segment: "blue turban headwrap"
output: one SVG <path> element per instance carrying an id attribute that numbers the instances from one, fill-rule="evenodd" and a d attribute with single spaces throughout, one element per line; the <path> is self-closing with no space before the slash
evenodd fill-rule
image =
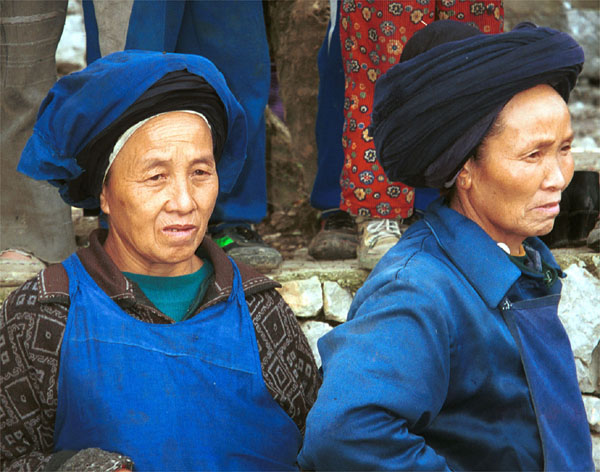
<path id="1" fill-rule="evenodd" d="M 46 180 L 58 187 L 62 198 L 70 205 L 86 208 L 99 208 L 99 196 L 110 152 L 120 135 L 133 124 L 158 113 L 185 109 L 198 111 L 206 116 L 210 124 L 221 191 L 229 192 L 237 179 L 246 158 L 247 131 L 245 112 L 229 89 L 223 76 L 209 60 L 197 55 L 128 50 L 111 54 L 94 62 L 83 70 L 64 77 L 54 85 L 41 105 L 33 132 L 23 151 L 18 167 L 19 171 L 37 180 Z"/>
<path id="2" fill-rule="evenodd" d="M 503 106 L 516 94 L 541 84 L 549 84 L 567 101 L 584 61 L 583 50 L 569 34 L 523 22 L 510 32 L 493 35 L 480 34 L 459 40 L 437 45 L 389 69 L 376 83 L 370 133 L 373 137 L 378 158 L 388 178 L 411 186 L 441 188 L 458 172 L 473 150 L 480 143 Z M 435 22 L 420 31 L 420 39 L 427 42 L 428 35 L 439 35 L 439 28 L 453 27 L 448 19 L 443 26 Z"/>

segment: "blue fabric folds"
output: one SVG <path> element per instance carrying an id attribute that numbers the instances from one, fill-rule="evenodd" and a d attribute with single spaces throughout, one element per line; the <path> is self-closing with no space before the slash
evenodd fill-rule
<path id="1" fill-rule="evenodd" d="M 217 166 L 221 191 L 226 192 L 230 191 L 237 179 L 246 158 L 247 129 L 245 113 L 229 89 L 224 77 L 210 61 L 202 56 L 148 51 L 129 50 L 111 54 L 96 61 L 83 70 L 64 77 L 54 85 L 41 105 L 32 136 L 27 143 L 18 166 L 19 171 L 37 180 L 46 180 L 58 187 L 62 198 L 71 205 L 87 208 L 98 207 L 98 196 L 90 189 L 90 194 L 75 201 L 69 195 L 69 183 L 86 171 L 78 164 L 77 157 L 87 144 L 122 115 L 145 91 L 169 72 L 183 70 L 202 77 L 213 87 L 225 106 L 228 119 L 227 135 L 222 154 Z"/>
<path id="2" fill-rule="evenodd" d="M 550 84 L 567 101 L 584 61 L 584 51 L 569 34 L 523 22 L 510 32 L 493 35 L 481 35 L 439 45 L 391 68 L 376 84 L 370 133 L 373 137 L 378 157 L 389 179 L 413 186 L 441 188 L 460 168 L 473 148 L 477 146 L 504 105 L 516 94 L 540 84 Z"/>

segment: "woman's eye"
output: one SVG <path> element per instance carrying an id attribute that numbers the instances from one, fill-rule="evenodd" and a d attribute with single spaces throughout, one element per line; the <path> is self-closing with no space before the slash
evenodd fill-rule
<path id="1" fill-rule="evenodd" d="M 152 181 L 156 181 L 160 180 L 163 176 L 163 174 L 154 174 L 156 175 L 152 175 L 148 180 Z"/>
<path id="2" fill-rule="evenodd" d="M 564 153 L 566 153 L 571 151 L 571 144 L 567 144 L 562 147 L 561 150 Z"/>
<path id="3" fill-rule="evenodd" d="M 193 175 L 197 176 L 201 176 L 207 174 L 207 172 L 201 169 L 196 169 L 195 171 L 194 169 Z"/>

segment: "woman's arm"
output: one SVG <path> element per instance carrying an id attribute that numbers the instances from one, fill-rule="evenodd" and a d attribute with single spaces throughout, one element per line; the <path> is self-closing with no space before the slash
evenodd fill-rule
<path id="1" fill-rule="evenodd" d="M 0 358 L 2 367 L 0 377 L 0 404 L 2 412 L 0 419 L 1 438 L 0 443 L 0 469 L 4 471 L 17 470 L 43 470 L 52 458 L 54 424 L 57 400 L 57 387 L 60 346 L 68 312 L 68 307 L 58 304 L 41 305 L 38 300 L 37 278 L 33 278 L 13 292 L 3 304 L 0 313 Z"/>
<path id="2" fill-rule="evenodd" d="M 359 292 L 350 311 L 351 320 L 337 327 L 318 342 L 323 362 L 324 380 L 316 402 L 308 417 L 304 446 L 299 457 L 300 466 L 305 469 L 318 470 L 448 470 L 446 460 L 427 444 L 422 433 L 438 414 L 446 398 L 449 382 L 451 333 L 443 313 L 445 304 L 436 299 L 436 292 L 429 282 L 418 281 L 413 284 L 409 277 L 399 275 L 400 279 L 390 276 L 370 281 Z"/>
<path id="3" fill-rule="evenodd" d="M 259 350 L 264 381 L 270 393 L 294 421 L 300 430 L 304 431 L 306 417 L 316 398 L 321 382 L 321 378 L 310 348 L 292 310 L 275 289 L 269 289 L 246 297 L 254 326 Z M 277 365 L 277 370 L 271 367 Z"/>

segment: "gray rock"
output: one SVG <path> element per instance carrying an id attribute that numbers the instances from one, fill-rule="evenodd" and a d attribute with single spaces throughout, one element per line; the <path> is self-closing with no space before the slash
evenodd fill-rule
<path id="1" fill-rule="evenodd" d="M 277 269 L 270 271 L 267 275 L 280 283 L 296 280 L 307 279 L 316 276 L 322 281 L 332 281 L 337 283 L 342 287 L 354 292 L 360 288 L 369 274 L 369 271 L 359 268 L 357 260 L 327 261 L 312 261 L 304 259 L 302 260 L 286 260 Z"/>
<path id="2" fill-rule="evenodd" d="M 596 224 L 594 228 L 589 234 L 587 240 L 587 246 L 595 251 L 600 252 L 600 219 Z"/>
<path id="3" fill-rule="evenodd" d="M 539 26 L 545 26 L 564 31 L 568 29 L 564 2 L 556 0 L 504 0 L 505 16 L 505 31 L 510 31 L 519 23 L 526 21 L 530 21 Z"/>
<path id="4" fill-rule="evenodd" d="M 116 471 L 122 469 L 133 470 L 133 461 L 127 457 L 117 453 L 108 452 L 97 448 L 88 448 L 79 451 L 71 458 L 64 463 L 61 467 L 60 471 L 87 472 L 107 472 Z"/>
<path id="5" fill-rule="evenodd" d="M 45 264 L 37 258 L 31 258 L 33 259 L 21 260 L 4 259 L 0 260 L 0 287 L 5 287 L 9 289 L 6 295 L 15 288 L 19 286 L 26 281 L 34 277 L 39 272 L 45 268 Z"/>
<path id="6" fill-rule="evenodd" d="M 282 283 L 282 287 L 278 290 L 284 299 L 293 310 L 297 317 L 304 318 L 315 317 L 323 307 L 323 297 L 321 284 L 317 276 L 310 277 L 312 278 L 285 282 Z"/>
<path id="7" fill-rule="evenodd" d="M 580 141 L 581 146 L 575 147 L 572 148 L 572 154 L 575 164 L 575 171 L 596 171 L 600 172 L 600 148 L 592 145 L 593 138 L 588 136 Z"/>
<path id="8" fill-rule="evenodd" d="M 593 459 L 596 471 L 600 471 L 600 434 L 592 434 L 592 445 Z"/>
<path id="9" fill-rule="evenodd" d="M 559 316 L 568 334 L 574 354 L 580 388 L 585 393 L 600 393 L 600 316 L 598 316 L 598 306 L 600 306 L 600 281 L 584 268 L 572 263 L 565 271 L 567 278 L 563 280 L 563 287 L 559 310 Z"/>
<path id="10" fill-rule="evenodd" d="M 600 398 L 588 395 L 583 395 L 583 400 L 589 425 L 591 430 L 595 432 L 600 433 Z"/>
<path id="11" fill-rule="evenodd" d="M 339 286 L 337 282 L 325 281 L 323 284 L 324 312 L 326 319 L 338 322 L 346 322 L 348 311 L 352 302 L 353 297 L 350 291 Z"/>
<path id="12" fill-rule="evenodd" d="M 318 351 L 317 343 L 319 339 L 333 329 L 329 324 L 323 322 L 315 321 L 308 321 L 301 324 L 301 327 L 307 339 L 313 353 L 316 362 L 318 367 L 320 367 L 322 363 L 320 355 Z"/>
<path id="13" fill-rule="evenodd" d="M 586 61 L 581 75 L 593 78 L 597 80 L 600 75 L 600 60 L 599 53 L 600 33 L 600 11 L 597 3 L 594 9 L 571 8 L 566 10 L 566 15 L 568 23 L 568 31 L 582 47 L 584 50 Z"/>

